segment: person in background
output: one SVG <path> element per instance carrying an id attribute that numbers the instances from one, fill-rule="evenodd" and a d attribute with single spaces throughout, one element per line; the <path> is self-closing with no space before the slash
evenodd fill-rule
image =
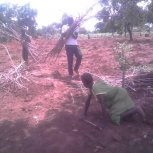
<path id="1" fill-rule="evenodd" d="M 138 114 L 144 122 L 145 120 L 145 115 L 142 109 L 137 107 L 132 100 L 128 93 L 124 88 L 118 87 L 113 87 L 109 85 L 107 85 L 104 81 L 100 80 L 94 82 L 92 75 L 88 73 L 84 73 L 81 77 L 82 82 L 85 87 L 89 89 L 89 94 L 87 99 L 86 102 L 83 114 L 83 119 L 87 114 L 87 113 L 90 103 L 90 101 L 93 95 L 96 97 L 101 106 L 103 115 L 103 120 L 105 121 L 107 117 L 107 112 L 106 107 L 108 110 L 108 112 L 113 122 L 114 122 L 119 125 L 120 125 L 121 122 L 131 117 L 136 114 Z"/>
<path id="2" fill-rule="evenodd" d="M 82 54 L 78 46 L 77 37 L 78 39 L 78 28 L 75 29 L 75 30 L 66 41 L 65 44 L 66 56 L 67 54 L 68 68 L 69 78 L 72 79 L 74 74 L 79 75 L 79 70 L 81 63 L 82 58 Z M 67 34 L 67 31 L 73 23 L 74 21 L 72 17 L 68 17 L 66 21 L 66 26 L 65 24 L 62 28 L 62 34 L 63 38 L 65 38 Z M 76 62 L 74 66 L 73 65 L 74 55 L 76 58 Z"/>
<path id="3" fill-rule="evenodd" d="M 29 48 L 29 44 L 31 41 L 30 37 L 26 34 L 26 30 L 23 28 L 21 31 L 21 36 L 22 50 L 22 58 L 24 61 L 24 62 L 28 63 Z"/>

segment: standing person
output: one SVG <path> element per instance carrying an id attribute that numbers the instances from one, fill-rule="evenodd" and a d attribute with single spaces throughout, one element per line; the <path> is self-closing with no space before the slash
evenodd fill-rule
<path id="1" fill-rule="evenodd" d="M 114 87 L 107 85 L 104 81 L 100 80 L 95 82 L 94 81 L 91 74 L 87 73 L 84 73 L 81 77 L 81 79 L 85 87 L 89 89 L 90 93 L 88 96 L 85 106 L 85 107 L 83 115 L 84 118 L 87 114 L 88 109 L 90 104 L 90 101 L 93 95 L 96 97 L 101 106 L 103 115 L 103 120 L 107 119 L 106 118 L 107 113 L 106 108 L 108 109 L 108 112 L 113 122 L 114 122 L 119 125 L 121 122 L 129 118 L 135 114 L 139 114 L 139 115 L 144 122 L 145 120 L 145 115 L 142 109 L 135 106 L 134 102 L 133 102 L 128 93 L 126 90 L 120 87 Z"/>
<path id="2" fill-rule="evenodd" d="M 22 59 L 27 63 L 28 63 L 28 59 L 29 49 L 29 43 L 31 42 L 30 37 L 26 34 L 26 30 L 24 29 L 22 29 L 21 32 L 21 36 L 22 50 Z"/>
<path id="3" fill-rule="evenodd" d="M 72 79 L 74 74 L 74 71 L 78 76 L 79 74 L 79 69 L 81 62 L 82 58 L 82 54 L 78 46 L 77 40 L 78 36 L 78 28 L 75 29 L 75 30 L 66 41 L 65 44 L 65 48 L 67 57 L 68 65 L 68 71 L 70 79 Z M 67 25 L 64 25 L 62 28 L 62 36 L 65 37 L 66 37 L 67 33 L 67 31 L 73 23 L 74 21 L 72 17 L 68 17 L 67 20 Z M 76 62 L 74 66 L 73 65 L 73 59 L 74 55 L 76 58 Z"/>

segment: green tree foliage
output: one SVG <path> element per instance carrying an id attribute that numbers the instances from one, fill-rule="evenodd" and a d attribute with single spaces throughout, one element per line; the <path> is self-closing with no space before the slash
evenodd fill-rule
<path id="1" fill-rule="evenodd" d="M 152 2 L 148 5 L 148 9 L 147 20 L 148 23 L 153 23 L 153 1 L 150 1 Z"/>
<path id="2" fill-rule="evenodd" d="M 79 33 L 82 34 L 88 34 L 88 32 L 86 28 L 82 27 L 80 28 L 79 29 Z"/>
<path id="3" fill-rule="evenodd" d="M 104 27 L 104 23 L 102 22 L 98 22 L 95 26 L 95 31 L 99 32 L 103 32 Z"/>
<path id="4" fill-rule="evenodd" d="M 99 13 L 98 11 L 97 17 L 99 20 L 105 24 L 105 26 L 103 27 L 106 32 L 110 32 L 111 31 L 112 33 L 116 31 L 123 33 L 124 30 L 125 34 L 126 36 L 126 32 L 128 32 L 130 37 L 130 40 L 133 40 L 132 33 L 132 29 L 134 26 L 138 26 L 142 24 L 144 22 L 144 18 L 145 10 L 144 10 L 140 7 L 137 4 L 141 2 L 143 0 L 100 0 L 100 3 L 102 7 L 102 9 Z"/>
<path id="5" fill-rule="evenodd" d="M 12 35 L 10 34 L 12 34 L 9 29 L 9 27 L 14 27 L 12 26 L 17 27 L 15 26 L 14 25 L 16 21 L 16 10 L 15 12 L 16 8 L 16 5 L 7 4 L 7 3 L 5 4 L 1 4 L 0 7 L 0 41 L 3 42 L 10 40 L 11 40 L 9 35 L 8 34 Z"/>
<path id="6" fill-rule="evenodd" d="M 15 11 L 17 7 L 16 5 L 12 5 L 7 3 L 5 4 L 1 4 L 0 7 L 0 22 L 4 24 L 8 25 L 12 24 L 15 20 L 16 16 L 16 11 Z"/>
<path id="7" fill-rule="evenodd" d="M 37 24 L 35 18 L 37 15 L 37 11 L 33 9 L 31 9 L 29 4 L 25 4 L 24 6 L 13 5 L 15 4 L 3 3 L 5 4 L 0 4 L 0 26 L 8 27 L 9 28 L 7 29 L 12 28 L 17 31 L 21 30 L 22 27 L 26 27 L 31 35 L 34 36 Z"/>
<path id="8" fill-rule="evenodd" d="M 18 7 L 17 16 L 17 18 L 19 26 L 23 27 L 25 27 L 23 26 L 28 27 L 28 29 L 31 35 L 34 35 L 35 34 L 35 30 L 37 25 L 35 18 L 37 15 L 37 11 L 33 9 L 31 9 L 29 4 L 25 4 L 24 6 Z"/>
<path id="9" fill-rule="evenodd" d="M 62 27 L 61 23 L 52 23 L 52 24 L 47 26 L 43 26 L 43 27 L 38 29 L 37 31 L 37 35 L 40 36 L 46 37 L 48 39 L 52 38 L 54 35 L 62 33 L 60 32 L 61 30 L 61 25 Z"/>

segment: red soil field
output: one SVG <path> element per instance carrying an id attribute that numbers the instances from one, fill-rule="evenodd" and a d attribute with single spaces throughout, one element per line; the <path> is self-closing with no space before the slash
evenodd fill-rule
<path id="1" fill-rule="evenodd" d="M 57 60 L 50 58 L 45 62 L 41 60 L 36 63 L 30 58 L 28 74 L 29 73 L 31 82 L 26 82 L 25 85 L 28 88 L 19 90 L 4 95 L 4 92 L 0 92 L 1 99 L 0 104 L 0 153 L 103 153 L 153 153 L 153 125 L 147 125 L 139 121 L 133 120 L 126 122 L 119 126 L 113 124 L 109 118 L 104 126 L 101 117 L 101 109 L 95 99 L 93 99 L 89 110 L 87 119 L 96 124 L 103 127 L 101 131 L 79 119 L 83 110 L 86 94 L 85 96 L 86 90 L 82 87 L 80 79 L 75 79 L 70 82 L 67 78 L 67 61 L 64 48 Z M 79 73 L 89 72 L 102 77 L 113 76 L 115 83 L 115 78 L 121 77 L 121 74 L 118 63 L 115 58 L 113 50 L 117 42 L 123 42 L 128 40 L 126 38 L 118 37 L 100 37 L 102 38 L 80 39 L 79 40 L 80 47 L 83 53 L 83 58 Z M 128 42 L 133 45 L 132 53 L 128 57 L 131 64 L 136 66 L 146 64 L 153 64 L 153 38 L 151 37 L 138 37 L 132 42 Z M 147 118 L 151 121 L 153 121 L 153 97 L 143 92 L 141 93 L 132 91 L 134 92 L 130 92 L 131 96 L 138 105 L 143 103 Z M 47 40 L 42 38 L 40 39 L 33 40 L 32 44 L 38 48 L 39 58 L 40 60 L 48 52 L 52 49 L 56 42 L 55 40 Z M 11 42 L 6 44 L 15 63 L 19 63 L 21 58 L 21 47 L 19 43 L 15 42 Z M 12 65 L 7 55 L 2 48 L 0 52 L 1 57 L 0 64 L 0 70 L 1 72 L 7 69 Z"/>

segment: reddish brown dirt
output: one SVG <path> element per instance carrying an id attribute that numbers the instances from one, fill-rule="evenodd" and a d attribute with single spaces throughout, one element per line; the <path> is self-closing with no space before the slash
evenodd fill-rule
<path id="1" fill-rule="evenodd" d="M 114 125 L 109 119 L 101 131 L 79 119 L 84 106 L 85 96 L 80 87 L 81 83 L 78 79 L 71 82 L 67 80 L 67 63 L 64 50 L 56 62 L 52 60 L 45 62 L 34 63 L 29 70 L 33 82 L 27 83 L 28 90 L 19 90 L 16 92 L 7 94 L 5 97 L 1 98 L 0 107 L 0 153 L 103 153 L 153 153 L 153 126 L 144 124 L 139 121 L 132 121 L 126 122 L 119 126 Z M 83 53 L 83 58 L 80 70 L 81 73 L 88 71 L 100 76 L 108 76 L 112 75 L 117 77 L 120 75 L 119 66 L 114 57 L 113 48 L 117 41 L 126 41 L 121 38 L 115 38 L 103 37 L 105 38 L 86 39 L 79 40 L 80 46 Z M 133 46 L 133 51 L 129 58 L 130 58 L 131 64 L 136 65 L 151 63 L 153 62 L 153 51 L 152 53 L 153 43 L 152 38 L 136 38 L 136 41 L 132 42 Z M 140 95 L 139 93 L 131 93 L 137 104 L 145 102 L 145 110 L 148 119 L 153 120 L 153 97 L 150 97 L 144 93 Z M 99 106 L 94 99 L 92 102 L 89 112 L 88 119 L 102 127 L 101 111 Z M 40 54 L 45 53 L 51 49 L 56 42 L 52 40 L 39 39 L 34 40 L 35 44 L 39 49 Z M 21 49 L 20 44 L 13 42 L 7 44 L 6 43 L 16 64 L 20 61 Z M 11 64 L 4 50 L 1 50 L 1 63 L 0 68 L 1 71 L 9 67 Z M 32 59 L 30 59 L 30 64 L 33 64 Z M 1 92 L 0 96 L 4 96 Z"/>

